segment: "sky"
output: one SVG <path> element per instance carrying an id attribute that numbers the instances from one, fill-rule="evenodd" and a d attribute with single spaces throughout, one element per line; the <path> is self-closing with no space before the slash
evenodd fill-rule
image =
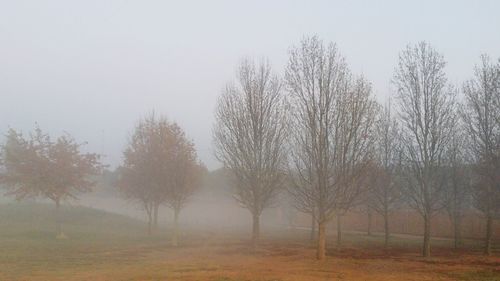
<path id="1" fill-rule="evenodd" d="M 447 65 L 446 70 L 450 84 L 459 86 L 473 75 L 473 68 L 483 52 L 496 60 L 500 55 L 500 1 L 304 1 L 255 0 L 251 1 L 123 1 L 102 0 L 16 1 L 0 0 L 0 141 L 4 142 L 4 136 L 10 127 L 28 133 L 36 124 L 55 137 L 67 132 L 80 142 L 89 142 L 84 149 L 106 155 L 102 161 L 114 168 L 122 162 L 122 154 L 128 139 L 139 119 L 154 111 L 178 123 L 195 143 L 200 159 L 211 169 L 221 167 L 213 155 L 212 130 L 216 100 L 227 83 L 234 81 L 237 65 L 244 58 L 269 59 L 275 72 L 282 77 L 290 47 L 298 44 L 304 36 L 318 35 L 324 42 L 335 42 L 354 73 L 362 74 L 373 83 L 373 94 L 381 101 L 394 94 L 390 84 L 400 51 L 410 44 L 425 40 L 444 55 Z"/>

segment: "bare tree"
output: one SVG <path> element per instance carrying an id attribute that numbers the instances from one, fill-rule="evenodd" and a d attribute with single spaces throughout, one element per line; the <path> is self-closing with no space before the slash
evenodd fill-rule
<path id="1" fill-rule="evenodd" d="M 239 86 L 229 85 L 219 99 L 216 111 L 216 123 L 214 131 L 215 153 L 217 158 L 232 175 L 235 192 L 234 197 L 242 206 L 250 211 L 253 219 L 252 242 L 256 247 L 260 234 L 260 216 L 263 210 L 271 205 L 276 194 L 283 186 L 285 177 L 287 124 L 287 105 L 281 90 L 281 83 L 278 77 L 273 75 L 269 63 L 263 62 L 257 67 L 253 62 L 246 60 L 240 64 L 238 76 Z"/>
<path id="2" fill-rule="evenodd" d="M 372 229 L 373 223 L 373 215 L 377 213 L 374 209 L 374 205 L 376 204 L 376 199 L 374 195 L 375 182 L 378 178 L 377 177 L 380 168 L 378 166 L 375 158 L 371 164 L 367 168 L 367 180 L 363 191 L 359 199 L 359 203 L 355 211 L 363 214 L 367 216 L 366 234 L 369 236 L 373 235 Z M 374 154 L 376 157 L 376 151 L 374 145 Z"/>
<path id="3" fill-rule="evenodd" d="M 380 112 L 376 125 L 375 136 L 376 134 L 375 155 L 376 160 L 373 168 L 371 178 L 371 185 L 368 193 L 370 198 L 370 207 L 384 218 L 385 247 L 388 247 L 390 233 L 389 232 L 389 215 L 400 203 L 402 195 L 401 181 L 399 175 L 401 164 L 401 152 L 400 127 L 396 119 L 392 114 L 390 100 Z"/>
<path id="4" fill-rule="evenodd" d="M 491 252 L 491 243 L 493 228 L 493 220 L 500 210 L 500 172 L 500 111 L 498 106 L 500 98 L 500 63 L 495 66 L 485 54 L 481 58 L 481 65 L 475 68 L 475 77 L 464 84 L 463 89 L 465 96 L 465 105 L 461 112 L 467 131 L 471 139 L 471 149 L 476 167 L 475 171 L 478 177 L 474 184 L 473 194 L 477 208 L 482 211 L 485 217 L 487 227 L 486 232 L 484 253 L 489 255 Z"/>
<path id="5" fill-rule="evenodd" d="M 342 233 L 342 216 L 354 207 L 359 205 L 362 201 L 361 195 L 366 192 L 369 181 L 369 168 L 373 161 L 373 148 L 375 139 L 373 130 L 376 118 L 377 106 L 376 102 L 370 98 L 371 90 L 371 84 L 362 77 L 359 77 L 351 81 L 347 98 L 339 105 L 338 111 L 345 116 L 338 125 L 339 128 L 337 140 L 340 139 L 339 148 L 340 157 L 336 166 L 339 170 L 341 179 L 343 178 L 344 183 L 338 187 L 337 196 L 339 200 L 337 206 L 337 249 L 340 250 Z"/>
<path id="6" fill-rule="evenodd" d="M 408 191 L 411 206 L 420 213 L 424 221 L 424 233 L 423 254 L 424 258 L 430 256 L 431 217 L 442 206 L 440 200 L 443 189 L 442 174 L 440 170 L 444 160 L 444 154 L 455 121 L 454 106 L 455 92 L 447 88 L 447 80 L 444 72 L 445 62 L 442 55 L 437 52 L 426 42 L 421 42 L 414 46 L 409 46 L 399 55 L 399 63 L 394 76 L 394 83 L 397 88 L 402 129 L 405 161 L 409 172 Z"/>
<path id="7" fill-rule="evenodd" d="M 365 208 L 361 210 L 365 213 L 366 213 L 368 222 L 367 223 L 367 235 L 370 236 L 373 234 L 372 231 L 373 210 L 372 203 L 367 201 L 366 201 L 363 207 Z"/>
<path id="8" fill-rule="evenodd" d="M 279 203 L 280 212 L 283 217 L 284 218 L 288 228 L 292 230 L 295 230 L 296 226 L 298 210 L 294 205 L 293 199 L 290 195 L 289 193 L 283 192 L 285 193 L 280 193 L 276 201 L 280 202 Z"/>
<path id="9" fill-rule="evenodd" d="M 291 48 L 289 62 L 286 71 L 286 78 L 288 89 L 292 97 L 292 105 L 294 134 L 291 140 L 291 175 L 295 184 L 291 190 L 299 207 L 315 211 L 319 234 L 318 238 L 317 259 L 324 259 L 326 251 L 326 224 L 336 214 L 341 214 L 351 207 L 360 192 L 360 180 L 369 156 L 370 137 L 374 114 L 374 105 L 370 98 L 370 85 L 363 78 L 353 79 L 343 59 L 338 53 L 334 43 L 325 47 L 317 37 L 305 38 L 299 47 Z"/>
<path id="10" fill-rule="evenodd" d="M 291 204 L 294 208 L 303 213 L 307 214 L 311 216 L 310 239 L 311 242 L 314 242 L 316 238 L 316 215 L 315 202 L 309 199 L 307 195 L 311 190 L 310 182 L 309 181 L 312 177 L 311 173 L 312 171 L 309 166 L 308 171 L 301 171 L 304 173 L 310 173 L 307 175 L 304 174 L 300 175 L 296 175 L 291 177 L 292 179 L 288 188 L 287 189 L 291 196 L 290 197 Z M 291 152 L 296 156 L 298 154 Z"/>
<path id="11" fill-rule="evenodd" d="M 467 136 L 463 133 L 463 126 L 456 125 L 451 134 L 451 139 L 446 150 L 446 167 L 443 171 L 446 175 L 446 181 L 444 199 L 445 207 L 454 229 L 454 246 L 456 250 L 462 244 L 461 233 L 462 222 L 466 209 L 470 206 L 471 178 L 471 168 L 467 160 L 467 149 L 466 144 L 468 140 Z"/>
<path id="12" fill-rule="evenodd" d="M 6 143 L 2 146 L 1 163 L 4 169 L 0 175 L 0 184 L 4 184 L 9 190 L 8 194 L 19 200 L 29 197 L 41 197 L 51 199 L 56 205 L 56 218 L 58 230 L 57 238 L 64 238 L 60 217 L 59 209 L 62 201 L 69 199 L 77 199 L 78 193 L 89 192 L 96 183 L 91 177 L 100 173 L 103 167 L 100 163 L 100 155 L 92 153 L 83 153 L 79 150 L 83 144 L 78 143 L 68 134 L 61 136 L 54 141 L 37 126 L 35 131 L 27 138 L 13 129 L 9 130 Z"/>

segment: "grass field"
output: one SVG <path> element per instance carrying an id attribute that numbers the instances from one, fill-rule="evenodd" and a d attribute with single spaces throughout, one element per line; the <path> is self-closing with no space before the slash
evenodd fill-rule
<path id="1" fill-rule="evenodd" d="M 444 239 L 433 239 L 433 257 L 425 260 L 419 256 L 420 238 L 408 236 L 393 236 L 390 250 L 382 249 L 382 236 L 368 236 L 357 233 L 345 233 L 342 250 L 329 249 L 327 260 L 321 262 L 314 260 L 315 249 L 307 240 L 308 232 L 301 230 L 285 230 L 270 232 L 264 227 L 261 246 L 254 252 L 249 246 L 246 232 L 231 229 L 199 231 L 184 229 L 182 244 L 176 248 L 169 246 L 168 231 L 163 229 L 153 236 L 146 236 L 144 222 L 118 215 L 81 207 L 64 207 L 63 212 L 64 230 L 69 239 L 55 240 L 54 207 L 49 204 L 0 204 L 0 280 L 201 280 L 226 281 L 260 280 L 264 281 L 279 280 L 471 280 L 484 281 L 500 280 L 500 257 L 498 253 L 491 257 L 482 257 L 478 241 L 466 241 L 465 249 L 458 251 L 451 250 L 451 241 Z M 335 237 L 330 237 L 329 245 L 334 246 Z"/>

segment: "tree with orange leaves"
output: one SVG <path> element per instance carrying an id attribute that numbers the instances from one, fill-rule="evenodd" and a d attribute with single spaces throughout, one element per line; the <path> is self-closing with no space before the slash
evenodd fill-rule
<path id="1" fill-rule="evenodd" d="M 8 195 L 14 196 L 18 201 L 25 198 L 36 197 L 48 198 L 56 204 L 58 232 L 57 237 L 61 238 L 65 237 L 61 225 L 59 212 L 60 204 L 67 199 L 76 199 L 79 193 L 89 192 L 95 183 L 90 176 L 100 173 L 103 167 L 100 162 L 100 155 L 93 153 L 83 153 L 79 150 L 83 144 L 77 142 L 68 134 L 59 137 L 54 141 L 37 126 L 34 132 L 29 134 L 27 138 L 12 128 L 8 131 L 6 143 L 1 148 L 1 159 L 2 169 L 0 173 L 0 181 L 8 190 Z"/>
<path id="2" fill-rule="evenodd" d="M 144 208 L 148 216 L 148 231 L 151 235 L 153 227 L 157 225 L 158 209 L 162 203 L 174 211 L 174 226 L 172 240 L 174 246 L 178 245 L 178 221 L 179 213 L 199 186 L 201 182 L 202 175 L 205 169 L 203 165 L 198 161 L 194 144 L 186 136 L 184 132 L 176 123 L 172 123 L 163 117 L 157 117 L 153 114 L 139 122 L 124 152 L 125 161 L 121 169 L 121 174 L 118 185 L 123 194 L 129 199 L 140 203 Z"/>

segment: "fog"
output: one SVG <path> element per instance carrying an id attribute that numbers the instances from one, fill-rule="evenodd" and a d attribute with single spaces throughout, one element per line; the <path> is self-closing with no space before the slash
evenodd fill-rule
<path id="1" fill-rule="evenodd" d="M 500 249 L 500 1 L 425 0 L 421 1 L 233 0 L 191 1 L 84 0 L 0 1 L 0 280 L 387 280 L 469 280 L 478 274 L 497 281 Z"/>
<path id="2" fill-rule="evenodd" d="M 471 75 L 472 69 L 482 52 L 496 58 L 500 55 L 500 37 L 496 35 L 500 26 L 500 20 L 496 13 L 500 7 L 498 1 L 416 1 L 412 2 L 388 1 L 368 3 L 361 1 L 127 1 L 2 1 L 0 11 L 0 133 L 4 135 L 9 127 L 28 131 L 37 123 L 44 129 L 57 135 L 67 130 L 78 140 L 88 142 L 87 150 L 106 154 L 105 162 L 114 167 L 121 163 L 126 140 L 137 120 L 153 110 L 177 122 L 195 142 L 200 157 L 211 170 L 220 167 L 213 155 L 211 132 L 215 102 L 225 85 L 233 79 L 238 62 L 245 57 L 268 57 L 276 71 L 281 74 L 291 45 L 298 43 L 303 36 L 316 34 L 326 41 L 335 41 L 353 70 L 366 76 L 373 84 L 375 95 L 382 100 L 391 93 L 390 82 L 399 51 L 409 43 L 427 40 L 446 55 L 448 76 L 451 82 L 459 84 Z"/>

